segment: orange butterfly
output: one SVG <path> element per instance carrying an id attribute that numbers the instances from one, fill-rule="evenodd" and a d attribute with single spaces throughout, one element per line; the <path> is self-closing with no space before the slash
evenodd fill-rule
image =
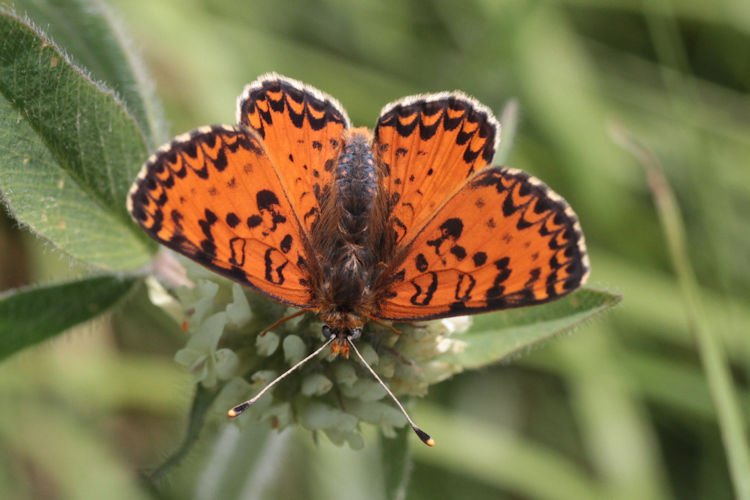
<path id="1" fill-rule="evenodd" d="M 411 96 L 384 106 L 374 130 L 351 128 L 346 113 L 336 99 L 303 83 L 271 73 L 248 85 L 238 100 L 237 125 L 203 127 L 179 136 L 148 159 L 130 191 L 126 204 L 134 219 L 157 241 L 213 270 L 282 303 L 320 314 L 333 353 L 349 354 L 349 346 L 367 320 L 404 321 L 427 320 L 544 303 L 566 295 L 584 284 L 590 270 L 583 235 L 576 215 L 566 202 L 538 179 L 515 169 L 489 166 L 497 147 L 500 126 L 489 109 L 461 92 Z"/>

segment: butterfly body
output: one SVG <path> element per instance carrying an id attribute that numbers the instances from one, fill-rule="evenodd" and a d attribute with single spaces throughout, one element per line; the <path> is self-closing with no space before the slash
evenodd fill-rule
<path id="1" fill-rule="evenodd" d="M 342 341 L 354 330 L 363 326 L 374 311 L 376 300 L 372 286 L 387 257 L 384 253 L 384 224 L 377 222 L 382 219 L 383 196 L 378 187 L 381 175 L 372 148 L 372 132 L 365 128 L 345 130 L 342 139 L 342 146 L 336 161 L 333 186 L 321 199 L 321 214 L 319 220 L 311 226 L 313 248 L 326 272 L 315 290 L 316 300 L 320 305 L 320 317 Z M 333 349 L 340 348 L 346 356 L 346 342 L 336 342 Z"/>
<path id="2" fill-rule="evenodd" d="M 318 313 L 336 339 L 331 347 L 346 354 L 346 341 L 370 319 L 392 321 L 426 320 L 538 304 L 569 294 L 585 282 L 590 268 L 579 220 L 565 201 L 536 178 L 515 169 L 490 166 L 499 136 L 499 125 L 488 108 L 460 92 L 413 96 L 385 106 L 373 131 L 351 127 L 345 111 L 335 99 L 307 85 L 270 73 L 249 84 L 238 100 L 238 126 L 201 127 L 160 148 L 145 164 L 128 197 L 128 207 L 135 220 L 157 241 L 217 272 L 282 303 Z"/>

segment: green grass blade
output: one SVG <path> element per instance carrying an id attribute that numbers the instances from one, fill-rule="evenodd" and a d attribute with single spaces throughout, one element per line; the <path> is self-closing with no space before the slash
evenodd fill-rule
<path id="1" fill-rule="evenodd" d="M 635 157 L 645 170 L 675 272 L 679 283 L 690 328 L 696 340 L 711 394 L 717 413 L 724 446 L 735 491 L 739 499 L 750 499 L 750 454 L 744 420 L 733 384 L 729 367 L 724 349 L 706 316 L 698 290 L 698 285 L 687 253 L 684 226 L 675 197 L 655 155 L 621 127 L 612 127 L 613 139 Z"/>
<path id="2" fill-rule="evenodd" d="M 556 301 L 540 306 L 516 309 L 485 315 L 476 316 L 470 330 L 463 334 L 458 334 L 453 337 L 466 343 L 465 349 L 457 353 L 447 353 L 438 360 L 460 365 L 464 368 L 477 368 L 509 357 L 563 332 L 567 331 L 599 313 L 611 308 L 621 300 L 621 296 L 610 293 L 586 288 Z"/>
<path id="3" fill-rule="evenodd" d="M 557 355 L 554 364 L 564 379 L 566 397 L 576 418 L 577 426 L 583 448 L 595 475 L 607 490 L 606 499 L 626 499 L 655 500 L 672 498 L 662 460 L 660 447 L 645 407 L 638 393 L 632 390 L 631 374 L 625 371 L 619 362 L 623 350 L 618 342 L 617 333 L 602 322 L 576 338 L 575 341 L 557 342 L 548 349 Z"/>
<path id="4" fill-rule="evenodd" d="M 121 279 L 110 276 L 102 276 L 65 283 L 28 289 L 0 296 L 0 359 L 5 358 L 27 347 L 52 337 L 75 325 L 88 320 L 107 310 L 130 291 L 135 283 L 135 279 Z"/>
<path id="5" fill-rule="evenodd" d="M 51 42 L 17 17 L 0 11 L 0 190 L 10 212 L 33 232 L 50 241 L 55 247 L 80 260 L 101 268 L 123 270 L 138 267 L 148 260 L 153 246 L 131 220 L 125 208 L 126 194 L 147 154 L 144 139 L 136 123 L 110 91 L 100 87 L 74 67 Z"/>
<path id="6" fill-rule="evenodd" d="M 520 110 L 519 112 L 520 105 L 517 99 L 511 98 L 505 105 L 499 118 L 501 127 L 500 136 L 501 140 L 497 151 L 493 160 L 493 164 L 498 165 L 506 165 L 507 161 L 510 156 L 515 139 L 518 127 Z"/>
<path id="7" fill-rule="evenodd" d="M 436 437 L 436 447 L 414 446 L 412 450 L 416 462 L 436 466 L 475 479 L 503 490 L 517 493 L 520 498 L 567 500 L 578 500 L 607 498 L 604 490 L 599 483 L 590 478 L 584 468 L 555 451 L 544 447 L 518 435 L 513 431 L 501 429 L 496 425 L 445 411 L 422 402 L 416 412 L 416 419 Z"/>

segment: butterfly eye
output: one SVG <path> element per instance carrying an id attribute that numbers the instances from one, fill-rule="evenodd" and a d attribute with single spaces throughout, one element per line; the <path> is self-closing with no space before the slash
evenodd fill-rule
<path id="1" fill-rule="evenodd" d="M 352 329 L 349 335 L 349 339 L 354 340 L 356 340 L 361 337 L 362 333 L 362 332 L 361 328 L 356 328 Z"/>
<path id="2" fill-rule="evenodd" d="M 322 330 L 322 332 L 325 338 L 328 339 L 332 337 L 333 336 L 333 332 L 329 325 L 323 325 Z"/>

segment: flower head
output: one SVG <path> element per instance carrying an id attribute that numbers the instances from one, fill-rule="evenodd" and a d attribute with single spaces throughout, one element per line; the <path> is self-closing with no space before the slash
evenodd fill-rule
<path id="1" fill-rule="evenodd" d="M 264 332 L 266 326 L 297 311 L 271 302 L 236 284 L 207 272 L 186 260 L 187 277 L 195 286 L 178 288 L 176 299 L 182 309 L 183 325 L 188 335 L 186 346 L 177 352 L 175 359 L 194 374 L 196 382 L 208 387 L 221 387 L 212 412 L 215 418 L 224 418 L 228 409 L 257 394 L 277 377 L 321 346 L 325 339 L 322 334 L 323 322 L 311 312 L 281 324 L 272 330 Z M 264 421 L 277 430 L 296 423 L 312 432 L 325 434 L 332 442 L 358 448 L 364 445 L 359 428 L 363 422 L 377 426 L 387 436 L 394 436 L 394 429 L 406 424 L 404 417 L 389 398 L 385 390 L 355 357 L 347 359 L 332 354 L 330 346 L 273 387 L 235 421 L 241 426 Z M 452 333 L 467 328 L 470 320 L 454 319 L 415 325 L 395 324 L 400 334 L 382 325 L 367 324 L 355 344 L 365 360 L 397 396 L 424 396 L 430 385 L 461 371 L 461 367 L 436 360 L 442 353 L 463 349 L 463 343 L 450 337 Z"/>

